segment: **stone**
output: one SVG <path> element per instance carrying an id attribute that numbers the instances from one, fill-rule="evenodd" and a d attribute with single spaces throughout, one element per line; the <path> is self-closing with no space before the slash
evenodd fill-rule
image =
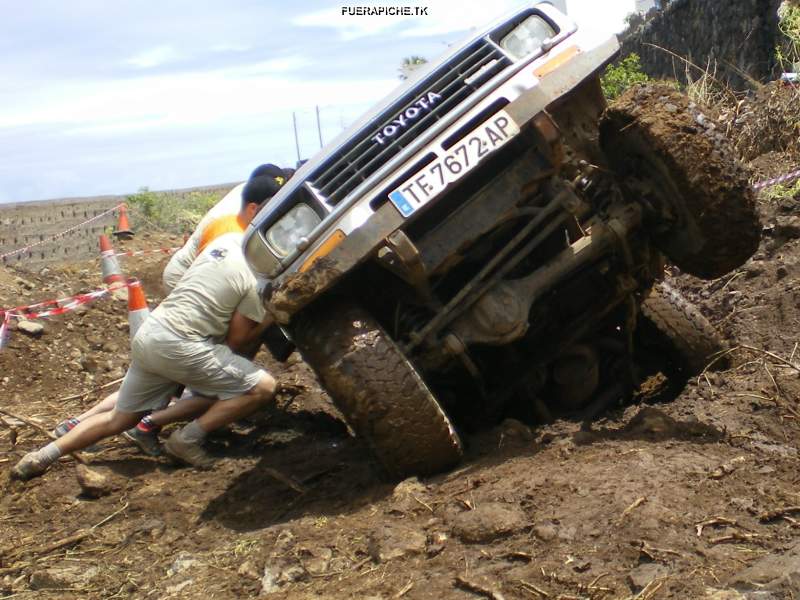
<path id="1" fill-rule="evenodd" d="M 556 524 L 551 521 L 546 521 L 534 525 L 533 530 L 534 535 L 539 539 L 543 541 L 553 541 L 558 535 L 558 529 Z"/>
<path id="2" fill-rule="evenodd" d="M 476 509 L 458 514 L 454 519 L 452 525 L 454 535 L 463 541 L 469 543 L 487 543 L 509 535 L 528 526 L 529 520 L 523 511 L 518 507 L 513 505 L 500 503 L 487 503 L 479 505 Z"/>
<path id="3" fill-rule="evenodd" d="M 405 526 L 395 526 L 385 525 L 368 536 L 367 551 L 376 562 L 383 562 L 425 552 L 427 543 L 427 536 L 421 532 Z"/>
<path id="4" fill-rule="evenodd" d="M 533 441 L 534 437 L 530 427 L 515 419 L 507 418 L 500 425 L 502 435 L 508 438 L 529 442 Z"/>
<path id="5" fill-rule="evenodd" d="M 98 498 L 108 494 L 112 491 L 113 487 L 112 481 L 108 476 L 101 473 L 82 464 L 78 464 L 75 471 L 77 480 L 80 486 L 83 495 L 90 498 Z"/>
<path id="6" fill-rule="evenodd" d="M 703 597 L 707 600 L 749 600 L 739 592 L 734 590 L 719 590 L 710 588 L 706 590 L 706 595 Z"/>
<path id="7" fill-rule="evenodd" d="M 98 363 L 94 358 L 90 356 L 84 355 L 79 359 L 82 369 L 87 372 L 93 372 L 97 371 L 98 367 Z"/>
<path id="8" fill-rule="evenodd" d="M 34 321 L 24 320 L 19 320 L 17 323 L 17 329 L 31 336 L 35 337 L 39 337 L 43 334 L 44 330 L 44 326 L 40 323 Z"/>
<path id="9" fill-rule="evenodd" d="M 652 562 L 650 563 L 644 563 L 633 569 L 628 575 L 628 582 L 634 592 L 638 591 L 644 588 L 653 581 L 665 576 L 669 573 L 669 568 L 663 564 Z"/>
<path id="10" fill-rule="evenodd" d="M 24 288 L 28 290 L 32 290 L 36 288 L 36 285 L 33 283 L 20 277 L 15 277 L 14 282 L 19 286 Z"/>
<path id="11" fill-rule="evenodd" d="M 278 584 L 279 571 L 273 568 L 269 565 L 265 565 L 263 574 L 261 578 L 261 586 L 260 595 L 267 595 L 279 592 L 281 587 Z"/>
<path id="12" fill-rule="evenodd" d="M 204 566 L 204 563 L 187 552 L 181 552 L 168 569 L 166 574 L 171 577 L 175 575 L 191 569 Z"/>
<path id="13" fill-rule="evenodd" d="M 392 496 L 389 512 L 404 514 L 409 512 L 428 511 L 422 503 L 428 495 L 428 488 L 415 477 L 411 477 L 401 482 L 395 486 Z"/>
<path id="14" fill-rule="evenodd" d="M 148 536 L 153 539 L 157 538 L 165 531 L 166 525 L 162 520 L 154 518 L 150 518 L 142 521 L 135 529 L 135 533 L 140 533 Z"/>
<path id="15" fill-rule="evenodd" d="M 256 568 L 251 561 L 248 560 L 242 563 L 237 571 L 238 574 L 249 578 L 257 580 L 261 579 L 261 576 Z"/>
<path id="16" fill-rule="evenodd" d="M 785 586 L 795 590 L 800 588 L 800 543 L 781 554 L 769 554 L 752 563 L 746 568 L 740 571 L 727 582 L 740 589 L 757 589 L 778 590 Z"/>
<path id="17" fill-rule="evenodd" d="M 427 486 L 421 483 L 417 477 L 412 477 L 404 480 L 395 486 L 393 492 L 393 496 L 396 500 L 407 495 L 419 495 L 426 494 L 428 490 Z"/>
<path id="18" fill-rule="evenodd" d="M 100 568 L 95 566 L 85 567 L 86 566 L 67 565 L 63 566 L 55 566 L 35 571 L 31 574 L 29 584 L 32 590 L 60 589 L 78 587 L 85 585 L 100 574 Z"/>
<path id="19" fill-rule="evenodd" d="M 192 579 L 188 579 L 179 583 L 165 587 L 165 592 L 166 596 L 176 595 L 192 584 L 195 581 Z"/>

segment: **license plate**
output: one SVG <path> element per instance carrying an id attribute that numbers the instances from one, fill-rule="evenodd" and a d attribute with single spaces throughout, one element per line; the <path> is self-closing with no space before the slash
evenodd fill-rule
<path id="1" fill-rule="evenodd" d="M 446 187 L 463 177 L 494 152 L 519 133 L 519 128 L 505 111 L 500 111 L 464 138 L 446 154 L 439 158 L 409 179 L 389 194 L 389 198 L 404 217 L 408 217 L 442 192 Z"/>

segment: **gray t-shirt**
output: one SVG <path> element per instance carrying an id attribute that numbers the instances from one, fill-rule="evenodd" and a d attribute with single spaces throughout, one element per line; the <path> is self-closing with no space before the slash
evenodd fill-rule
<path id="1" fill-rule="evenodd" d="M 265 316 L 265 310 L 259 296 L 257 280 L 247 264 L 242 251 L 243 233 L 229 233 L 219 237 L 204 249 L 164 301 L 153 311 L 152 316 L 176 334 L 189 339 L 210 339 L 216 342 L 222 341 L 227 333 L 232 315 L 236 311 L 256 322 L 261 322 Z"/>
<path id="2" fill-rule="evenodd" d="M 163 282 L 167 294 L 171 292 L 194 261 L 198 254 L 201 237 L 206 227 L 219 217 L 239 214 L 242 204 L 242 193 L 245 183 L 236 186 L 205 214 L 186 243 L 177 251 L 172 256 L 163 273 Z"/>

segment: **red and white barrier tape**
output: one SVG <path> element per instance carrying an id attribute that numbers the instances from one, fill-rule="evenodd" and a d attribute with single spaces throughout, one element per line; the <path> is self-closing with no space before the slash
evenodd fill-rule
<path id="1" fill-rule="evenodd" d="M 94 216 L 83 222 L 73 226 L 66 230 L 52 236 L 47 239 L 41 240 L 29 245 L 0 255 L 0 261 L 3 261 L 7 258 L 27 251 L 37 246 L 54 241 L 88 224 L 100 219 L 126 205 L 125 203 L 121 203 L 104 212 Z"/>
<path id="2" fill-rule="evenodd" d="M 757 190 L 784 183 L 790 182 L 796 179 L 800 179 L 800 169 L 778 177 L 766 180 L 753 184 L 753 188 Z"/>
<path id="3" fill-rule="evenodd" d="M 136 256 L 159 253 L 167 254 L 171 254 L 175 252 L 182 247 L 174 247 L 172 248 L 160 248 L 154 249 L 133 251 L 119 252 L 114 253 L 114 256 L 125 256 L 129 257 Z"/>
<path id="4" fill-rule="evenodd" d="M 45 301 L 29 305 L 16 307 L 8 309 L 0 309 L 0 313 L 5 315 L 5 320 L 12 318 L 25 319 L 33 319 L 60 315 L 75 309 L 79 306 L 90 302 L 115 291 L 128 286 L 126 282 L 118 282 L 106 288 L 96 290 L 91 292 L 79 294 L 63 298 Z M 54 307 L 47 310 L 35 310 L 50 306 Z"/>

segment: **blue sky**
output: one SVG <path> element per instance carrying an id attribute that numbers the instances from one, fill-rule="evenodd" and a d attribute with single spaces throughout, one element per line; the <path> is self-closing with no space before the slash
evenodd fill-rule
<path id="1" fill-rule="evenodd" d="M 30 0 L 26 2 L 0 1 L 3 17 L 0 21 L 0 123 L 0 203 L 49 198 L 135 192 L 138 188 L 165 189 L 239 181 L 263 161 L 292 166 L 296 159 L 291 112 L 297 112 L 301 151 L 305 158 L 319 149 L 314 106 L 320 105 L 323 138 L 327 142 L 399 83 L 398 68 L 404 56 L 415 54 L 433 58 L 472 29 L 521 4 L 518 0 L 421 0 L 379 1 L 175 0 Z M 590 26 L 619 29 L 623 17 L 633 9 L 633 0 L 567 0 L 571 15 Z M 368 4 L 427 6 L 428 16 L 410 17 L 341 16 L 341 7 Z"/>

